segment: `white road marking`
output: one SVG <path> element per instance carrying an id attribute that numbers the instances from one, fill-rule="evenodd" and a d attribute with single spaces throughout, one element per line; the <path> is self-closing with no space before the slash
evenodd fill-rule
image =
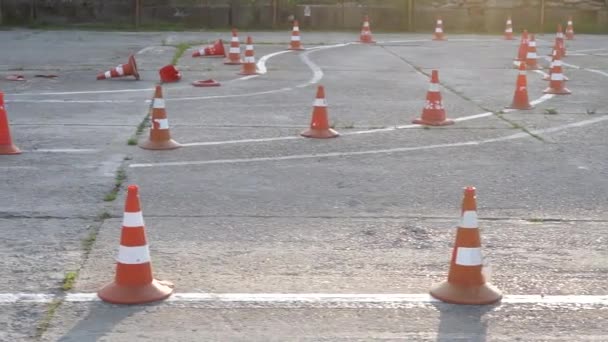
<path id="1" fill-rule="evenodd" d="M 579 53 L 586 52 L 603 51 L 608 50 L 608 48 L 600 48 L 598 49 L 592 49 L 574 50 L 570 50 L 568 54 L 571 53 Z"/>
<path id="2" fill-rule="evenodd" d="M 293 52 L 290 50 L 286 50 L 284 51 L 280 51 L 262 56 L 259 60 L 256 66 L 259 73 L 264 74 L 268 73 L 267 72 L 266 64 L 269 59 L 276 56 L 283 54 Z"/>
<path id="3" fill-rule="evenodd" d="M 34 99 L 30 100 L 8 100 L 4 102 L 11 103 L 54 103 L 69 104 L 73 103 L 80 104 L 105 103 L 131 103 L 136 102 L 131 100 L 47 100 Z"/>
<path id="4" fill-rule="evenodd" d="M 337 157 L 346 157 L 363 155 L 386 154 L 426 150 L 467 146 L 478 146 L 484 144 L 531 137 L 529 133 L 522 132 L 503 137 L 473 141 L 420 146 L 406 147 L 375 150 L 344 152 L 337 152 L 314 154 L 308 154 L 274 157 L 245 158 L 233 159 L 226 159 L 195 161 L 149 163 L 130 164 L 129 168 L 167 167 L 174 166 L 190 166 L 203 165 L 226 164 L 234 164 L 260 162 L 273 162 L 291 160 L 296 160 Z M 603 116 L 597 118 L 545 129 L 534 130 L 530 133 L 537 135 L 555 132 L 572 128 L 581 127 L 603 121 L 608 120 L 608 116 Z"/>
<path id="5" fill-rule="evenodd" d="M 34 153 L 95 153 L 99 151 L 98 149 L 76 149 L 66 148 L 64 149 L 38 149 L 25 151 L 23 152 Z"/>

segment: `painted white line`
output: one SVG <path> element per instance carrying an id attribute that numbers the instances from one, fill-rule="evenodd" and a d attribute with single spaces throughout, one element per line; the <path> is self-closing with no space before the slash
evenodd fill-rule
<path id="1" fill-rule="evenodd" d="M 267 72 L 266 63 L 269 59 L 279 55 L 292 52 L 291 50 L 284 50 L 286 51 L 281 51 L 265 55 L 260 58 L 256 66 L 259 73 L 264 74 L 268 73 Z"/>
<path id="2" fill-rule="evenodd" d="M 601 48 L 597 49 L 590 49 L 576 50 L 572 50 L 568 51 L 568 54 L 573 53 L 591 52 L 598 51 L 603 51 L 608 50 L 608 48 Z"/>
<path id="3" fill-rule="evenodd" d="M 396 148 L 375 150 L 344 152 L 336 152 L 316 154 L 308 154 L 274 157 L 245 158 L 196 161 L 170 162 L 130 164 L 130 168 L 166 167 L 177 166 L 192 166 L 224 164 L 234 164 L 264 162 L 274 162 L 292 160 L 297 160 L 338 157 L 347 157 L 365 155 L 398 153 L 424 150 L 441 149 L 468 146 L 478 146 L 484 144 L 531 137 L 529 133 L 523 132 L 511 135 L 502 137 L 483 140 L 422 146 L 417 146 Z M 582 121 L 575 123 L 544 129 L 535 130 L 531 131 L 532 134 L 539 135 L 545 133 L 550 133 L 568 129 L 581 127 L 603 121 L 608 120 L 608 116 L 603 116 L 594 119 Z"/>
<path id="4" fill-rule="evenodd" d="M 308 51 L 300 55 L 300 58 L 304 64 L 305 64 L 310 68 L 313 73 L 313 75 L 310 80 L 306 83 L 302 84 L 296 86 L 296 88 L 301 88 L 316 84 L 323 78 L 324 74 L 321 68 L 310 60 L 308 56 L 311 52 L 322 50 L 320 49 L 318 50 Z"/>
<path id="5" fill-rule="evenodd" d="M 131 100 L 40 100 L 8 100 L 4 102 L 11 103 L 55 103 L 68 104 L 72 103 L 81 104 L 104 103 L 131 103 L 136 102 Z"/>
<path id="6" fill-rule="evenodd" d="M 82 91 L 60 92 L 33 93 L 20 93 L 6 94 L 6 96 L 45 96 L 68 95 L 73 95 L 96 94 L 101 94 L 118 93 L 141 92 L 147 92 L 154 91 L 156 88 L 141 88 L 137 89 L 128 89 L 106 90 L 100 90 Z"/>
<path id="7" fill-rule="evenodd" d="M 267 138 L 253 139 L 233 140 L 221 141 L 199 142 L 181 144 L 182 147 L 205 146 L 223 145 L 232 144 L 244 143 L 263 142 L 279 141 L 290 140 L 301 139 L 297 136 L 288 136 L 286 137 Z"/>
<path id="8" fill-rule="evenodd" d="M 0 166 L 0 170 L 8 171 L 9 170 L 36 170 L 40 169 L 38 167 L 22 166 Z"/>
<path id="9" fill-rule="evenodd" d="M 25 151 L 23 152 L 34 153 L 95 153 L 99 151 L 98 149 L 73 149 L 67 148 L 65 149 L 38 149 Z"/>
<path id="10" fill-rule="evenodd" d="M 155 49 L 157 47 L 155 46 L 150 46 L 146 47 L 140 50 L 136 53 L 138 55 L 143 54 L 147 52 Z"/>
<path id="11" fill-rule="evenodd" d="M 584 69 L 587 71 L 598 74 L 608 77 L 608 73 L 607 72 L 599 71 L 601 70 L 591 69 Z"/>

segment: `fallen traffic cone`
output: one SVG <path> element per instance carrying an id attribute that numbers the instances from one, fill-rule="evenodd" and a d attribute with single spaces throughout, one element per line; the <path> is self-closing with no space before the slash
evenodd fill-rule
<path id="1" fill-rule="evenodd" d="M 506 107 L 510 109 L 525 110 L 534 108 L 529 101 L 527 89 L 526 63 L 520 63 L 519 68 L 519 72 L 516 84 L 516 87 L 512 104 Z"/>
<path id="2" fill-rule="evenodd" d="M 569 17 L 568 21 L 567 22 L 567 26 L 565 35 L 567 40 L 574 40 L 574 35 L 573 22 L 572 17 Z"/>
<path id="3" fill-rule="evenodd" d="M 166 83 L 170 83 L 177 82 L 182 79 L 182 74 L 176 66 L 170 64 L 161 68 L 159 71 L 161 82 Z"/>
<path id="4" fill-rule="evenodd" d="M 301 133 L 302 136 L 310 138 L 318 138 L 322 139 L 327 138 L 334 138 L 339 136 L 338 132 L 329 127 L 329 123 L 327 109 L 327 103 L 325 97 L 324 86 L 318 86 L 316 97 L 313 106 L 313 110 L 310 128 L 307 130 Z"/>
<path id="5" fill-rule="evenodd" d="M 247 38 L 244 62 L 242 70 L 239 74 L 244 75 L 254 75 L 258 74 L 256 68 L 256 64 L 254 54 L 254 50 L 252 38 L 249 35 Z"/>
<path id="6" fill-rule="evenodd" d="M 13 144 L 10 132 L 10 127 L 7 114 L 4 103 L 4 93 L 0 91 L 0 155 L 5 155 L 20 154 L 21 152 L 18 147 Z"/>
<path id="7" fill-rule="evenodd" d="M 504 34 L 504 39 L 507 40 L 512 40 L 514 39 L 513 34 L 513 30 L 511 17 L 509 16 L 506 22 L 506 26 Z"/>
<path id="8" fill-rule="evenodd" d="M 522 34 L 519 48 L 517 58 L 514 64 L 515 64 L 517 68 L 519 67 L 520 63 L 524 62 L 525 63 L 528 50 L 529 39 L 528 32 L 527 30 L 523 30 Z"/>
<path id="9" fill-rule="evenodd" d="M 365 15 L 360 35 L 360 42 L 363 43 L 374 43 L 370 27 L 368 15 Z"/>
<path id="10" fill-rule="evenodd" d="M 502 299 L 502 292 L 491 284 L 487 282 L 483 273 L 483 260 L 476 208 L 476 196 L 474 187 L 466 187 L 464 191 L 462 206 L 461 221 L 457 229 L 456 237 L 451 259 L 449 272 L 447 280 L 433 287 L 430 291 L 430 295 L 446 303 L 471 305 L 483 305 L 495 303 Z"/>
<path id="11" fill-rule="evenodd" d="M 439 79 L 437 69 L 432 71 L 430 86 L 426 98 L 426 104 L 423 110 L 421 117 L 411 121 L 416 124 L 435 126 L 442 126 L 454 124 L 454 121 L 446 118 L 445 110 L 442 104 L 442 99 L 439 87 Z"/>
<path id="12" fill-rule="evenodd" d="M 149 140 L 139 144 L 140 147 L 144 149 L 155 150 L 169 150 L 178 148 L 182 146 L 171 138 L 168 119 L 166 114 L 165 103 L 162 92 L 162 88 L 160 85 L 156 87 L 155 94 L 152 105 L 151 125 L 150 129 Z"/>
<path id="13" fill-rule="evenodd" d="M 303 48 L 301 45 L 301 39 L 299 27 L 299 22 L 296 20 L 294 20 L 293 24 L 292 37 L 291 35 L 290 45 L 288 49 L 289 50 L 303 50 Z"/>
<path id="14" fill-rule="evenodd" d="M 436 21 L 436 26 L 434 34 L 433 40 L 446 40 L 443 29 L 443 22 L 441 17 L 438 17 Z"/>
<path id="15" fill-rule="evenodd" d="M 142 304 L 162 300 L 170 296 L 173 292 L 173 284 L 165 281 L 159 281 L 153 278 L 150 255 L 146 238 L 144 222 L 139 199 L 138 188 L 135 184 L 128 187 L 122 227 L 119 252 L 117 258 L 115 280 L 98 291 L 98 296 L 104 301 L 116 304 Z"/>
<path id="16" fill-rule="evenodd" d="M 238 36 L 238 32 L 236 28 L 232 28 L 232 35 L 229 52 L 228 57 L 224 63 L 224 64 L 229 65 L 238 65 L 242 64 L 243 61 L 241 60 L 240 53 L 240 44 Z"/>
<path id="17" fill-rule="evenodd" d="M 559 64 L 562 65 L 561 58 L 562 57 L 558 58 L 559 51 L 557 47 L 555 45 L 553 50 L 552 57 L 553 55 L 552 60 L 549 69 L 549 74 L 546 74 L 543 78 L 543 80 L 548 81 L 552 80 L 551 79 L 551 75 L 553 71 L 554 66 L 557 62 L 555 61 L 559 60 Z M 563 76 L 565 81 L 569 81 L 569 77 L 568 79 L 565 75 Z"/>
<path id="18" fill-rule="evenodd" d="M 538 57 L 537 52 L 536 46 L 535 35 L 531 33 L 530 38 L 528 44 L 528 48 L 526 58 L 526 66 L 528 70 L 537 70 L 541 69 L 537 62 Z"/>
<path id="19" fill-rule="evenodd" d="M 226 56 L 224 46 L 222 39 L 218 39 L 215 43 L 199 49 L 194 52 L 193 51 L 192 57 L 224 57 Z"/>
<path id="20" fill-rule="evenodd" d="M 559 53 L 557 53 L 552 64 L 552 67 L 550 77 L 550 83 L 548 88 L 544 90 L 544 93 L 547 94 L 566 95 L 571 94 L 571 91 L 565 87 L 565 82 L 562 67 L 561 57 Z"/>
<path id="21" fill-rule="evenodd" d="M 140 76 L 137 69 L 137 65 L 135 59 L 133 55 L 131 55 L 128 60 L 129 63 L 120 65 L 104 73 L 99 73 L 97 76 L 97 80 L 101 80 L 120 77 L 129 76 L 135 76 L 136 80 L 140 80 Z"/>

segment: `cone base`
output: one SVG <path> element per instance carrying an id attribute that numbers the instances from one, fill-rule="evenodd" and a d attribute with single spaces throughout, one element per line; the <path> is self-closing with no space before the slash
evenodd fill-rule
<path id="1" fill-rule="evenodd" d="M 446 119 L 442 121 L 432 121 L 424 120 L 423 118 L 420 118 L 412 120 L 412 123 L 421 125 L 434 126 L 444 126 L 451 125 L 455 123 L 454 120 L 448 119 Z"/>
<path id="2" fill-rule="evenodd" d="M 140 79 L 140 74 L 139 76 L 137 65 L 135 59 L 133 55 L 132 54 L 129 58 L 128 64 L 132 67 L 133 73 L 132 77 L 133 75 L 135 78 L 135 79 L 139 81 Z"/>
<path id="3" fill-rule="evenodd" d="M 448 38 L 440 37 L 435 37 L 431 40 L 436 41 L 446 41 L 447 39 Z"/>
<path id="4" fill-rule="evenodd" d="M 118 285 L 114 282 L 107 285 L 98 291 L 99 298 L 107 302 L 115 304 L 143 304 L 162 300 L 167 298 L 174 292 L 174 287 L 172 283 L 165 281 L 159 281 L 154 279 L 151 283 L 143 286 L 134 287 Z"/>
<path id="5" fill-rule="evenodd" d="M 371 39 L 364 39 L 360 38 L 359 43 L 368 44 L 374 44 L 377 42 Z"/>
<path id="6" fill-rule="evenodd" d="M 430 292 L 431 296 L 446 303 L 468 305 L 486 305 L 496 303 L 502 299 L 502 292 L 490 283 L 479 286 L 468 287 L 458 286 L 445 281 L 433 287 Z"/>
<path id="7" fill-rule="evenodd" d="M 237 60 L 239 61 L 233 60 L 227 60 L 223 63 L 226 65 L 239 65 L 243 64 L 243 60 Z"/>
<path id="8" fill-rule="evenodd" d="M 535 107 L 530 104 L 523 105 L 519 105 L 517 104 L 513 103 L 510 105 L 505 107 L 506 109 L 523 110 L 529 110 L 534 108 Z"/>
<path id="9" fill-rule="evenodd" d="M 543 77 L 543 80 L 546 81 L 550 81 L 551 79 L 550 80 L 550 75 Z M 570 79 L 567 77 L 565 75 L 563 80 L 565 81 L 569 81 Z"/>
<path id="10" fill-rule="evenodd" d="M 336 131 L 330 128 L 328 129 L 310 129 L 303 132 L 300 135 L 304 137 L 310 138 L 325 139 L 338 137 L 340 134 Z"/>
<path id="11" fill-rule="evenodd" d="M 212 79 L 207 79 L 209 80 L 200 80 L 192 82 L 192 85 L 196 87 L 211 87 L 220 86 L 220 83 Z"/>
<path id="12" fill-rule="evenodd" d="M 179 148 L 181 145 L 172 139 L 168 140 L 169 141 L 156 142 L 149 140 L 140 144 L 139 143 L 139 147 L 143 149 L 154 150 L 170 150 Z"/>
<path id="13" fill-rule="evenodd" d="M 12 145 L 4 145 L 0 146 L 0 155 L 14 155 L 23 153 L 21 151 L 18 147 L 15 146 L 15 145 L 11 144 Z"/>
<path id="14" fill-rule="evenodd" d="M 549 87 L 543 91 L 543 93 L 548 94 L 563 95 L 567 95 L 571 94 L 571 91 L 569 89 L 565 88 L 559 89 L 551 88 Z"/>

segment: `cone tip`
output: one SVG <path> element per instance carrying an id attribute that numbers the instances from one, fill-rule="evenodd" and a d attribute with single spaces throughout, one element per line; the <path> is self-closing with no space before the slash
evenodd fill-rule
<path id="1" fill-rule="evenodd" d="M 476 210 L 476 188 L 472 186 L 469 186 L 464 188 L 464 194 L 463 198 L 462 209 L 463 211 L 472 210 Z"/>
<path id="2" fill-rule="evenodd" d="M 325 98 L 324 86 L 323 85 L 319 85 L 317 89 L 317 98 Z"/>
<path id="3" fill-rule="evenodd" d="M 138 186 L 136 185 L 129 185 L 127 189 L 129 194 L 136 193 L 138 192 Z"/>

